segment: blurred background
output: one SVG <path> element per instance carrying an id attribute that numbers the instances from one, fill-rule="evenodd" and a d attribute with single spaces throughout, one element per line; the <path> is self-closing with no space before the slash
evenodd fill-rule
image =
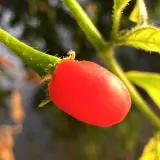
<path id="1" fill-rule="evenodd" d="M 122 123 L 108 128 L 100 128 L 87 125 L 76 120 L 64 113 L 50 102 L 45 108 L 38 108 L 38 104 L 47 97 L 47 86 L 42 86 L 38 85 L 40 79 L 29 67 L 24 65 L 22 61 L 13 53 L 0 42 L 0 124 L 11 125 L 14 123 L 11 113 L 13 94 L 17 88 L 22 101 L 21 106 L 24 112 L 23 129 L 21 133 L 16 136 L 13 150 L 16 160 L 80 160 L 137 160 L 141 154 L 146 143 L 153 134 L 153 128 L 145 118 L 137 109 L 134 105 L 128 115 Z M 84 34 L 79 27 L 61 0 L 0 0 L 0 26 L 9 33 L 35 48 L 52 55 L 56 55 L 60 57 L 66 56 L 66 53 L 71 49 L 76 51 L 78 60 L 90 60 L 106 67 L 98 57 L 96 51 L 86 38 Z M 160 72 L 160 55 L 153 53 L 149 53 L 129 47 L 121 47 L 116 49 L 116 57 L 122 68 L 126 71 L 134 70 L 156 72 Z M 77 0 L 81 5 L 102 34 L 105 39 L 108 39 L 111 31 L 113 0 Z M 160 26 L 160 0 L 145 0 L 149 14 L 149 23 Z M 121 24 L 121 29 L 127 29 L 136 25 L 128 19 L 136 1 L 132 0 L 129 5 L 124 11 Z M 150 105 L 151 108 L 160 115 L 154 103 L 142 89 L 137 88 L 142 95 Z M 21 116 L 21 111 L 16 114 Z"/>

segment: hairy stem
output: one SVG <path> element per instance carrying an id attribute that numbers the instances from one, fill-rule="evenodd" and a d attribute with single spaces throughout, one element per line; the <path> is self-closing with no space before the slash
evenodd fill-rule
<path id="1" fill-rule="evenodd" d="M 119 28 L 119 24 L 121 16 L 121 11 L 117 10 L 114 10 L 113 20 L 112 29 L 111 35 L 111 39 L 113 42 L 116 38 L 118 33 Z"/>
<path id="2" fill-rule="evenodd" d="M 24 61 L 24 63 L 31 67 L 34 71 L 41 75 L 43 75 L 48 74 L 61 59 L 57 58 L 58 57 L 48 55 L 33 48 L 25 44 L 12 36 L 5 31 L 1 29 L 0 30 L 0 41 L 13 51 L 18 56 Z"/>
<path id="3" fill-rule="evenodd" d="M 110 38 L 111 38 L 112 42 L 114 42 L 117 37 L 119 29 L 120 21 L 122 13 L 125 7 L 126 7 L 130 0 L 114 0 L 113 15 L 113 19 L 112 30 Z"/>

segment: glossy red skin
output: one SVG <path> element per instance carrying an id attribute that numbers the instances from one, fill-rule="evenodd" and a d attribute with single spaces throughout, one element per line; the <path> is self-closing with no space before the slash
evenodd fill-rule
<path id="1" fill-rule="evenodd" d="M 77 61 L 65 60 L 58 64 L 53 74 L 53 76 L 49 86 L 49 94 L 52 101 L 62 110 L 67 113 L 71 116 L 83 122 L 93 125 L 102 127 L 106 127 L 118 123 L 123 120 L 127 113 L 128 113 L 131 106 L 131 99 L 128 91 L 124 84 L 114 75 L 110 72 L 104 68 L 92 62 L 88 61 Z"/>

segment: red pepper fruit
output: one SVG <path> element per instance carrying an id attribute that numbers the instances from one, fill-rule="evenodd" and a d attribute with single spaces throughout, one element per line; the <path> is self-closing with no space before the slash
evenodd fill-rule
<path id="1" fill-rule="evenodd" d="M 128 113 L 131 106 L 131 99 L 128 91 L 124 84 L 114 75 L 110 72 L 104 68 L 92 62 L 88 61 L 82 61 L 64 60 L 57 65 L 55 70 L 52 76 L 52 79 L 49 85 L 49 94 L 52 101 L 62 110 L 67 113 L 71 116 L 81 121 L 92 125 L 104 127 L 112 125 L 117 123 L 123 120 L 127 113 Z"/>

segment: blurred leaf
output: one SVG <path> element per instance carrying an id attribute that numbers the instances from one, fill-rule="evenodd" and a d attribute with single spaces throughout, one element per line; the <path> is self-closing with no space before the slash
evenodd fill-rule
<path id="1" fill-rule="evenodd" d="M 38 5 L 39 1 L 37 0 L 28 0 L 29 7 L 29 11 L 31 15 L 34 15 L 38 10 Z"/>
<path id="2" fill-rule="evenodd" d="M 124 9 L 129 2 L 131 0 L 114 0 L 114 9 L 115 11 L 122 10 Z"/>
<path id="3" fill-rule="evenodd" d="M 160 135 L 158 134 L 156 135 L 154 136 L 156 137 L 151 138 L 145 147 L 142 155 L 139 160 L 160 160 Z"/>
<path id="4" fill-rule="evenodd" d="M 147 25 L 148 14 L 147 11 L 146 6 L 144 0 L 137 0 L 136 4 L 133 10 L 130 15 L 129 19 L 134 22 L 139 24 L 140 25 Z"/>
<path id="5" fill-rule="evenodd" d="M 150 96 L 160 109 L 160 74 L 158 73 L 141 72 L 133 71 L 129 71 L 131 72 L 127 72 L 126 74 L 130 81 L 131 81 L 138 86 L 143 88 Z"/>
<path id="6" fill-rule="evenodd" d="M 54 24 L 56 21 L 56 10 L 54 8 L 50 7 L 49 8 L 47 14 L 49 22 L 52 24 Z"/>
<path id="7" fill-rule="evenodd" d="M 49 9 L 49 6 L 47 2 L 43 1 L 42 0 L 39 4 L 39 11 L 43 13 L 47 13 Z"/>
<path id="8" fill-rule="evenodd" d="M 132 46 L 136 48 L 142 49 L 147 51 L 160 52 L 160 29 L 152 26 L 148 26 L 148 27 L 137 28 L 132 30 L 132 31 L 127 34 L 125 35 L 127 36 L 120 37 L 117 40 L 117 44 L 120 45 L 128 45 Z"/>
<path id="9" fill-rule="evenodd" d="M 132 110 L 132 113 L 129 113 L 129 114 L 124 121 L 117 126 L 116 134 L 117 133 L 119 133 L 119 135 L 118 135 L 123 142 L 124 143 L 125 151 L 132 152 L 134 149 L 136 145 L 139 133 L 140 133 L 140 129 L 142 124 L 142 120 L 138 113 L 136 111 Z"/>

